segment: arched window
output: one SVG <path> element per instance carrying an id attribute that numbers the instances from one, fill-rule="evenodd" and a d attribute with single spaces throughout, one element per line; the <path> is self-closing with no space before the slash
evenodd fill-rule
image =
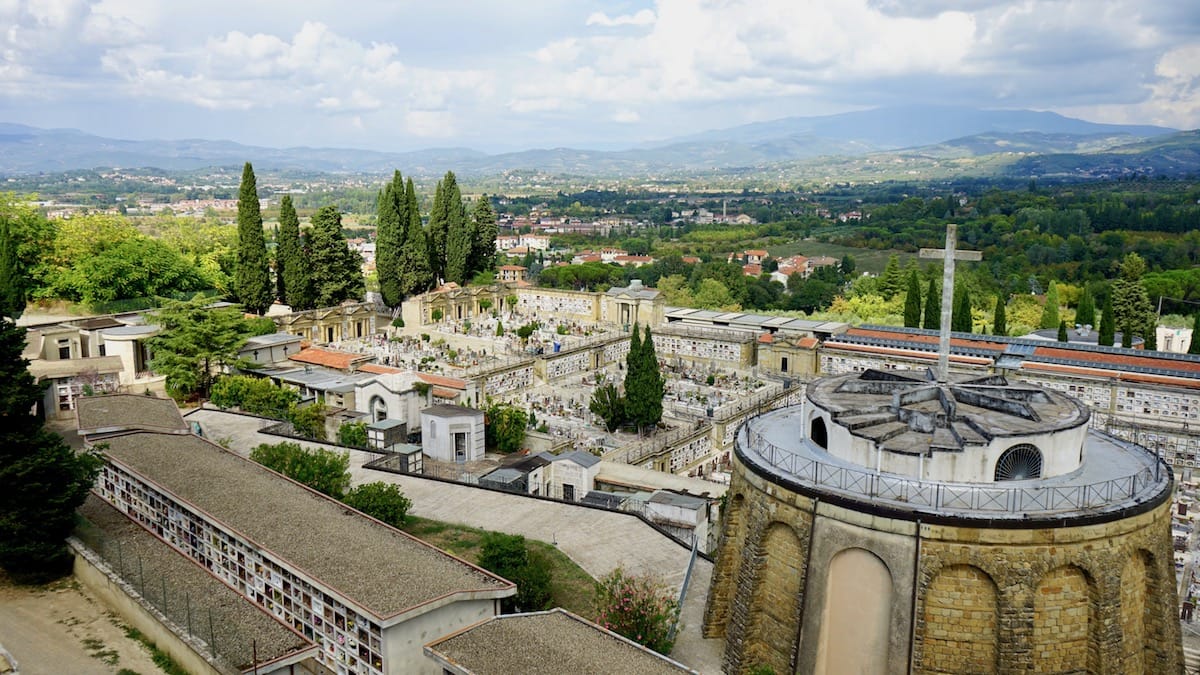
<path id="1" fill-rule="evenodd" d="M 387 418 L 388 411 L 386 402 L 380 396 L 373 396 L 370 401 L 370 405 L 373 421 L 378 422 Z"/>
<path id="2" fill-rule="evenodd" d="M 810 434 L 810 439 L 817 445 L 823 449 L 828 449 L 828 441 L 826 425 L 824 419 L 818 416 L 812 420 Z"/>
<path id="3" fill-rule="evenodd" d="M 1008 449 L 1001 455 L 996 464 L 994 477 L 995 481 L 1027 480 L 1041 477 L 1043 464 L 1041 452 L 1032 444 L 1019 444 Z"/>

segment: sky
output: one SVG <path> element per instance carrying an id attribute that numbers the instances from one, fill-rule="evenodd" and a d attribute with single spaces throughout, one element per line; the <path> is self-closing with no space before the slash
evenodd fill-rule
<path id="1" fill-rule="evenodd" d="M 1191 0 L 585 0 L 339 0 L 0 0 L 0 122 L 69 128 L 125 139 L 224 139 L 266 147 L 351 147 L 395 151 L 458 146 L 490 151 L 559 147 L 610 149 L 758 121 L 915 103 L 1048 110 L 1097 122 L 1155 124 L 1184 129 L 1200 128 L 1200 6 Z"/>

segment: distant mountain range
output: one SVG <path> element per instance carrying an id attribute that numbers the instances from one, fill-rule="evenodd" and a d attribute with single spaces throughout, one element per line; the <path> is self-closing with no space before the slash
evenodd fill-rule
<path id="1" fill-rule="evenodd" d="M 618 151 L 600 151 L 560 148 L 489 154 L 465 148 L 438 148 L 399 153 L 349 149 L 304 147 L 281 149 L 250 146 L 227 141 L 191 140 L 130 141 L 105 138 L 70 129 L 41 129 L 24 125 L 0 123 L 0 174 L 19 174 L 113 167 L 184 170 L 218 166 L 236 166 L 251 160 L 258 170 L 301 170 L 327 172 L 384 173 L 396 168 L 415 175 L 439 175 L 448 168 L 467 175 L 495 175 L 511 170 L 535 170 L 553 174 L 623 176 L 761 168 L 823 158 L 866 156 L 882 152 L 937 159 L 947 159 L 1002 154 L 1012 156 L 1004 165 L 1026 173 L 1070 171 L 1072 163 L 1130 168 L 1145 160 L 1138 153 L 1169 154 L 1174 158 L 1150 163 L 1165 170 L 1196 172 L 1196 135 L 1177 137 L 1173 129 L 1151 126 L 1098 124 L 1050 113 L 1021 110 L 986 110 L 933 106 L 909 106 L 877 109 L 816 117 L 793 117 L 694 134 Z M 1100 160 L 1097 154 L 1120 156 Z"/>

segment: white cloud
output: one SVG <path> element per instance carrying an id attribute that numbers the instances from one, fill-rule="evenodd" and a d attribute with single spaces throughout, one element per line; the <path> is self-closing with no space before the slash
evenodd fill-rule
<path id="1" fill-rule="evenodd" d="M 589 15 L 586 21 L 586 25 L 590 26 L 594 25 L 606 27 L 627 26 L 644 26 L 653 24 L 656 18 L 654 12 L 648 9 L 644 9 L 632 14 L 620 15 L 613 17 L 609 17 L 605 12 L 595 12 Z"/>
<path id="2" fill-rule="evenodd" d="M 413 135 L 422 138 L 449 138 L 454 136 L 457 130 L 452 115 L 444 111 L 431 111 L 415 110 L 407 113 L 404 119 L 406 130 Z"/>
<path id="3" fill-rule="evenodd" d="M 639 122 L 641 118 L 638 112 L 628 109 L 619 109 L 612 116 L 613 121 L 624 124 L 630 124 Z"/>

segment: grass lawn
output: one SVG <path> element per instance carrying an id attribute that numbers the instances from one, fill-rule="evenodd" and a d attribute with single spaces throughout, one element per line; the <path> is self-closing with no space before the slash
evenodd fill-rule
<path id="1" fill-rule="evenodd" d="M 550 563 L 553 606 L 560 606 L 592 621 L 595 617 L 593 598 L 594 581 L 586 572 L 550 543 L 529 539 L 525 541 L 531 551 L 543 555 Z M 460 525 L 410 516 L 404 531 L 426 542 L 473 563 L 478 563 L 482 538 L 487 531 Z"/>

